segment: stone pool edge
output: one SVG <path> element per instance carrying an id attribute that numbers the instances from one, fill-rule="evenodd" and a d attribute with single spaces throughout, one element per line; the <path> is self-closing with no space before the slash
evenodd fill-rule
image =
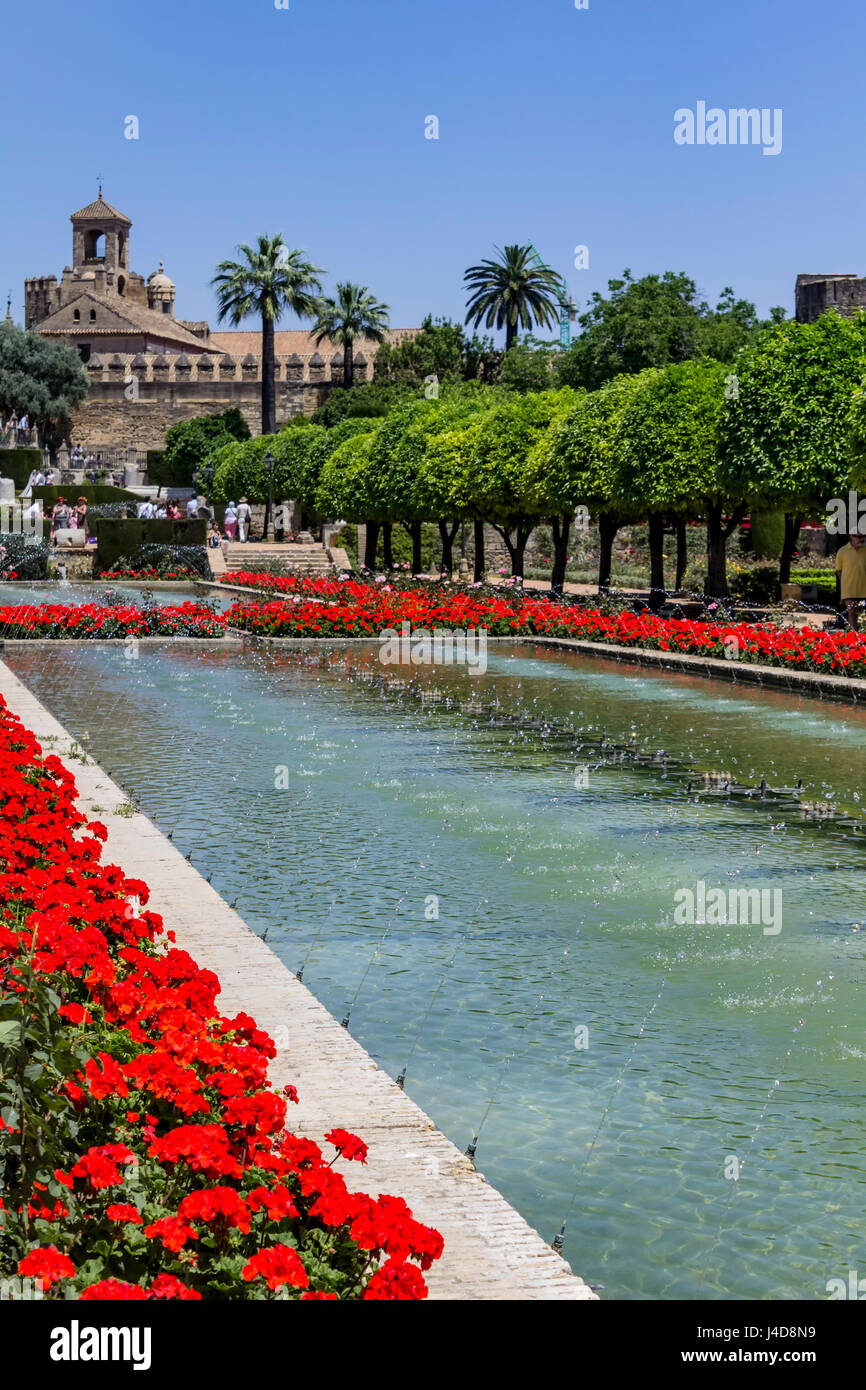
<path id="1" fill-rule="evenodd" d="M 0 692 L 9 707 L 36 736 L 46 753 L 55 753 L 76 779 L 79 805 L 90 818 L 100 818 L 107 828 L 105 862 L 117 862 L 128 876 L 144 878 L 151 888 L 150 906 L 176 934 L 177 944 L 221 980 L 220 1006 L 226 1013 L 249 1012 L 271 1036 L 288 1041 L 271 1064 L 270 1077 L 273 1085 L 296 1084 L 301 1101 L 289 1117 L 293 1130 L 321 1141 L 326 1130 L 339 1125 L 359 1134 L 370 1146 L 368 1165 L 341 1165 L 351 1188 L 376 1194 L 387 1192 L 404 1197 L 420 1220 L 437 1227 L 445 1238 L 445 1255 L 426 1276 L 432 1300 L 595 1300 L 598 1296 L 481 1175 L 423 1111 L 393 1081 L 145 815 L 116 816 L 128 797 L 94 759 L 74 754 L 78 743 L 5 663 L 0 660 Z"/>

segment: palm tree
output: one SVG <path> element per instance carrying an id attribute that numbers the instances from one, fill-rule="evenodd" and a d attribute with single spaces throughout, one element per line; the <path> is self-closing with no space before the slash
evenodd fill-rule
<path id="1" fill-rule="evenodd" d="M 388 325 L 388 306 L 375 300 L 367 288 L 349 283 L 338 284 L 335 298 L 323 298 L 318 305 L 318 315 L 312 331 L 318 345 L 326 338 L 344 349 L 343 386 L 348 389 L 354 384 L 354 345 L 357 339 L 365 337 L 379 343 L 383 342 Z"/>
<path id="2" fill-rule="evenodd" d="M 510 245 L 499 251 L 500 260 L 487 260 L 466 270 L 464 281 L 471 291 L 467 306 L 466 324 L 471 322 L 476 329 L 484 318 L 486 327 L 506 328 L 506 351 L 514 345 L 520 327 L 530 332 L 534 322 L 551 327 L 558 321 L 558 308 L 564 289 L 562 279 L 547 267 L 530 262 L 535 254 L 531 246 Z"/>
<path id="3" fill-rule="evenodd" d="M 228 319 L 235 327 L 252 314 L 259 315 L 262 323 L 262 434 L 273 434 L 276 430 L 275 356 L 274 337 L 275 324 L 288 309 L 302 318 L 311 317 L 317 312 L 321 285 L 317 277 L 322 271 L 305 259 L 302 250 L 289 250 L 281 234 L 272 237 L 259 236 L 256 248 L 241 243 L 237 248 L 241 261 L 220 261 L 212 284 L 217 293 L 219 322 Z"/>

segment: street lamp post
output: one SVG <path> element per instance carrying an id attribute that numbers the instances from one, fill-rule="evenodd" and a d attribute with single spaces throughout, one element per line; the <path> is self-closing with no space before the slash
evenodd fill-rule
<path id="1" fill-rule="evenodd" d="M 267 519 L 265 530 L 265 541 L 274 541 L 273 474 L 275 459 L 270 448 L 266 453 L 264 461 L 268 471 L 269 486 Z"/>

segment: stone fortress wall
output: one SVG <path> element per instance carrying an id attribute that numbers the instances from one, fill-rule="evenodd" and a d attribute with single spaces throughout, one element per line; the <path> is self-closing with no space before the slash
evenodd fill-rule
<path id="1" fill-rule="evenodd" d="M 103 453 L 107 447 L 127 447 L 142 451 L 164 448 L 166 430 L 174 424 L 198 416 L 220 413 L 233 406 L 241 410 L 254 436 L 261 433 L 261 356 L 250 353 L 237 360 L 231 356 L 140 353 L 135 355 L 115 353 L 109 356 L 94 355 L 86 365 L 91 384 L 87 399 L 73 416 L 73 441 Z M 310 415 L 323 403 L 333 384 L 342 384 L 343 356 L 338 353 L 278 356 L 275 363 L 276 413 L 278 427 L 297 414 Z M 355 358 L 355 382 L 372 380 L 372 363 L 363 354 Z"/>

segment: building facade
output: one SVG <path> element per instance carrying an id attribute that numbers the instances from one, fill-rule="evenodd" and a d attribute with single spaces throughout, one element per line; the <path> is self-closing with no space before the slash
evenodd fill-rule
<path id="1" fill-rule="evenodd" d="M 208 323 L 178 319 L 175 312 L 176 286 L 161 265 L 145 279 L 130 268 L 130 219 L 105 201 L 101 186 L 96 200 L 72 215 L 72 264 L 65 267 L 59 281 L 55 275 L 28 278 L 25 283 L 25 327 L 77 348 L 90 376 L 90 393 L 73 418 L 73 441 L 103 454 L 120 447 L 140 451 L 162 448 L 168 428 L 179 421 L 238 406 L 255 435 L 261 431 L 261 337 L 259 331 L 212 331 Z M 299 413 L 310 414 L 323 403 L 332 385 L 342 383 L 343 354 L 332 342 L 317 343 L 306 331 L 275 332 L 275 377 L 278 426 Z M 355 381 L 370 380 L 378 344 L 366 341 L 355 344 Z M 392 330 L 387 337 L 394 343 L 414 334 L 415 330 Z"/>

